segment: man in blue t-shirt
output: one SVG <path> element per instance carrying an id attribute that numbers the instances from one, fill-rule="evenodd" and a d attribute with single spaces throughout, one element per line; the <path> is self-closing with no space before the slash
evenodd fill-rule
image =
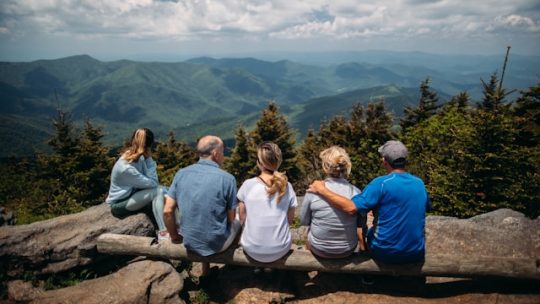
<path id="1" fill-rule="evenodd" d="M 308 191 L 319 194 L 336 207 L 350 214 L 364 214 L 371 210 L 375 213 L 374 225 L 367 233 L 368 246 L 374 259 L 386 263 L 411 263 L 423 261 L 425 252 L 425 239 L 424 234 L 425 214 L 429 207 L 429 197 L 422 180 L 406 171 L 407 149 L 401 141 L 392 140 L 387 142 L 377 150 L 383 158 L 383 164 L 388 174 L 373 179 L 362 192 L 351 199 L 346 198 L 334 193 L 327 189 L 322 181 L 316 181 L 310 185 Z"/>
<path id="2" fill-rule="evenodd" d="M 177 208 L 181 215 L 180 231 L 183 237 L 184 246 L 189 250 L 193 251 L 202 256 L 207 256 L 224 251 L 231 245 L 241 227 L 240 222 L 235 219 L 237 202 L 236 197 L 236 181 L 234 177 L 220 168 L 224 159 L 224 145 L 222 140 L 215 136 L 204 136 L 198 141 L 197 148 L 199 159 L 197 163 L 181 169 L 177 172 L 166 196 L 164 211 L 164 221 L 172 241 L 177 242 L 182 241 L 176 226 L 175 214 Z M 209 263 L 203 263 L 202 277 L 208 275 L 209 269 Z"/>

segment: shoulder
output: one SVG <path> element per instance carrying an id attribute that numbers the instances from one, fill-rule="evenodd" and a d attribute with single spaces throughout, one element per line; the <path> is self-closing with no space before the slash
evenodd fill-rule
<path id="1" fill-rule="evenodd" d="M 287 191 L 292 192 L 290 193 L 295 193 L 295 191 L 291 183 L 289 182 L 287 182 Z"/>
<path id="2" fill-rule="evenodd" d="M 256 177 L 255 178 L 251 178 L 246 180 L 242 183 L 241 188 L 247 188 L 252 187 L 257 184 Z"/>
<path id="3" fill-rule="evenodd" d="M 424 181 L 419 177 L 410 173 L 408 173 L 408 176 L 413 180 L 422 184 L 424 184 Z"/>
<path id="4" fill-rule="evenodd" d="M 232 182 L 236 183 L 236 178 L 230 173 L 220 168 L 218 168 L 218 169 L 220 173 L 224 178 L 225 179 L 230 181 L 234 181 Z"/>

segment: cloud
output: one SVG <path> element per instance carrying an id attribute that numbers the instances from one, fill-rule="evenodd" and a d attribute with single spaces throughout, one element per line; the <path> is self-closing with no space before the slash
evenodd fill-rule
<path id="1" fill-rule="evenodd" d="M 1 0 L 0 5 L 0 32 L 3 36 L 18 37 L 48 35 L 71 37 L 75 39 L 149 39 L 181 41 L 211 39 L 217 40 L 236 39 L 266 40 L 271 39 L 289 40 L 320 39 L 339 41 L 368 38 L 405 40 L 419 37 L 443 39 L 473 39 L 490 35 L 531 35 L 537 40 L 540 24 L 540 7 L 535 0 L 487 0 L 481 1 L 459 0 L 383 0 L 366 3 L 353 0 L 324 0 L 302 1 L 276 0 L 271 1 L 255 0 L 69 0 Z"/>

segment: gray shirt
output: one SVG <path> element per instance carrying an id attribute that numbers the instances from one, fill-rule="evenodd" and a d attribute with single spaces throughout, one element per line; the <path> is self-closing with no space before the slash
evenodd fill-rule
<path id="1" fill-rule="evenodd" d="M 334 255 L 345 253 L 352 250 L 356 247 L 358 242 L 357 231 L 357 216 L 348 214 L 332 206 L 317 194 L 307 193 L 304 199 L 300 216 L 301 224 L 310 226 L 310 230 L 308 234 L 308 239 L 312 247 L 319 251 Z M 325 183 L 326 187 L 332 191 L 345 197 L 350 198 L 359 193 L 359 189 L 351 184 L 346 179 L 326 178 Z"/>
<path id="2" fill-rule="evenodd" d="M 220 251 L 230 233 L 230 226 L 227 219 L 227 211 L 236 208 L 236 180 L 232 175 L 219 168 L 218 164 L 210 160 L 201 159 L 195 164 L 179 170 L 175 176 L 167 195 L 176 201 L 181 213 L 181 229 L 185 247 L 203 256 L 211 255 Z"/>
<path id="3" fill-rule="evenodd" d="M 150 157 L 146 159 L 141 155 L 137 161 L 129 162 L 121 157 L 117 161 L 112 169 L 110 187 L 109 193 L 106 202 L 112 204 L 121 201 L 130 197 L 135 191 L 143 189 L 154 188 L 159 185 L 156 167 L 156 162 Z"/>

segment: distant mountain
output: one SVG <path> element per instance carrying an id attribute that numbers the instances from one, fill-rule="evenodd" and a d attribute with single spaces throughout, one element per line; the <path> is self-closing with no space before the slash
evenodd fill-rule
<path id="1" fill-rule="evenodd" d="M 429 76 L 433 79 L 433 86 L 443 94 L 454 94 L 462 90 L 478 91 L 480 87 L 478 73 L 468 77 L 455 76 L 452 72 L 435 70 L 428 67 L 397 64 L 379 64 L 348 62 L 326 66 L 313 66 L 285 60 L 272 62 L 251 58 L 216 59 L 203 57 L 175 63 L 155 62 L 138 62 L 126 60 L 103 62 L 86 55 L 82 55 L 52 60 L 42 60 L 31 62 L 0 62 L 0 138 L 4 143 L 0 156 L 15 154 L 30 154 L 35 150 L 46 150 L 45 140 L 52 131 L 51 120 L 59 107 L 72 112 L 75 120 L 81 123 L 87 116 L 95 123 L 103 127 L 109 144 L 119 144 L 136 127 L 147 126 L 163 138 L 172 129 L 180 139 L 193 141 L 203 133 L 214 133 L 230 140 L 237 125 L 252 126 L 269 100 L 275 100 L 289 117 L 291 125 L 303 132 L 308 127 L 317 127 L 320 119 L 345 111 L 358 101 L 365 103 L 384 96 L 388 108 L 400 115 L 404 105 L 416 103 L 419 82 Z"/>
<path id="2" fill-rule="evenodd" d="M 329 96 L 312 99 L 297 105 L 290 115 L 293 127 L 297 129 L 303 134 L 310 128 L 318 130 L 321 122 L 329 119 L 336 115 L 349 116 L 350 111 L 355 104 L 360 104 L 365 106 L 369 103 L 375 103 L 384 100 L 385 108 L 393 114 L 395 118 L 400 117 L 403 110 L 406 106 L 413 106 L 418 103 L 420 95 L 418 89 L 414 88 L 404 88 L 393 85 L 389 85 L 351 91 L 339 95 Z"/>

